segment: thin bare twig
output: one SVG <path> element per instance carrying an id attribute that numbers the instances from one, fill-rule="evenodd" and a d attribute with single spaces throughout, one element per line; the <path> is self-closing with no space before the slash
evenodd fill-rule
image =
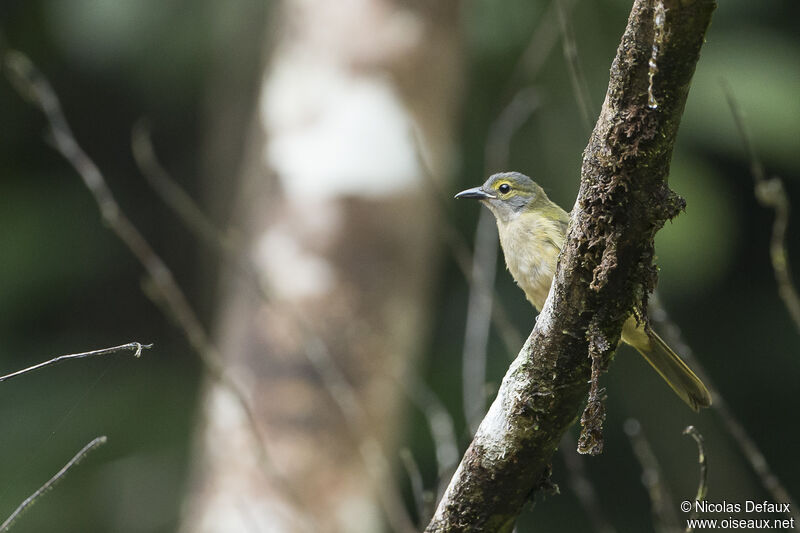
<path id="1" fill-rule="evenodd" d="M 0 526 L 0 532 L 8 531 L 16 519 L 20 517 L 22 513 L 32 506 L 42 495 L 55 486 L 55 484 L 65 477 L 67 473 L 91 452 L 107 442 L 107 436 L 100 436 L 88 443 L 53 476 L 20 504 L 4 522 Z"/>
<path id="2" fill-rule="evenodd" d="M 33 371 L 60 363 L 65 361 L 90 357 L 107 355 L 129 350 L 134 352 L 134 357 L 139 358 L 143 350 L 152 348 L 153 344 L 143 344 L 136 342 L 132 342 L 126 344 L 113 347 L 78 353 L 58 356 L 33 366 L 4 375 L 0 377 L 0 382 L 6 381 Z"/>
<path id="3" fill-rule="evenodd" d="M 114 197 L 99 169 L 78 144 L 64 115 L 57 97 L 51 85 L 26 56 L 16 51 L 8 51 L 3 59 L 10 80 L 20 93 L 43 112 L 48 121 L 55 147 L 75 169 L 93 196 L 104 220 L 112 231 L 118 236 L 144 267 L 173 310 L 176 319 L 194 347 L 199 349 L 209 367 L 218 368 L 219 362 L 208 356 L 205 348 L 210 344 L 202 326 L 169 269 L 123 212 Z"/>
<path id="4" fill-rule="evenodd" d="M 695 498 L 696 501 L 701 501 L 705 500 L 708 492 L 707 479 L 707 457 L 705 452 L 704 441 L 702 435 L 694 426 L 690 425 L 682 432 L 691 436 L 696 442 L 698 449 L 698 462 L 700 470 L 700 478 L 697 492 Z"/>
<path id="5" fill-rule="evenodd" d="M 146 291 L 176 322 L 198 355 L 209 374 L 233 395 L 246 417 L 259 454 L 259 463 L 265 476 L 279 483 L 287 497 L 295 507 L 303 509 L 303 505 L 289 483 L 274 466 L 245 393 L 225 372 L 218 352 L 206 331 L 168 267 L 130 220 L 122 211 L 99 169 L 78 144 L 64 115 L 58 97 L 50 84 L 28 57 L 17 51 L 8 50 L 4 55 L 2 61 L 10 81 L 20 94 L 41 110 L 48 122 L 56 150 L 72 165 L 94 198 L 104 221 L 143 266 L 154 290 Z"/>
<path id="6" fill-rule="evenodd" d="M 698 490 L 694 499 L 697 503 L 705 500 L 708 492 L 707 479 L 707 458 L 704 447 L 704 440 L 701 434 L 694 426 L 690 425 L 684 429 L 683 433 L 691 436 L 696 442 L 698 450 L 698 460 L 700 473 L 699 478 Z M 687 524 L 691 524 L 693 519 L 697 517 L 696 507 L 692 506 L 692 512 L 689 516 Z M 693 528 L 689 525 L 687 525 L 686 533 L 693 531 Z"/>
<path id="7" fill-rule="evenodd" d="M 800 297 L 792 279 L 787 250 L 786 239 L 790 210 L 790 203 L 781 179 L 776 176 L 768 178 L 764 167 L 756 151 L 740 108 L 729 85 L 723 80 L 722 87 L 744 147 L 750 161 L 750 170 L 754 181 L 756 198 L 761 206 L 770 208 L 775 212 L 770 245 L 770 257 L 780 296 L 799 333 L 800 333 Z"/>
<path id="8" fill-rule="evenodd" d="M 673 500 L 663 480 L 661 469 L 657 459 L 649 443 L 641 430 L 641 425 L 637 419 L 628 419 L 624 425 L 624 430 L 630 441 L 634 453 L 642 468 L 642 482 L 647 488 L 651 503 L 651 508 L 655 530 L 666 532 L 677 531 L 679 521 L 672 504 Z"/>

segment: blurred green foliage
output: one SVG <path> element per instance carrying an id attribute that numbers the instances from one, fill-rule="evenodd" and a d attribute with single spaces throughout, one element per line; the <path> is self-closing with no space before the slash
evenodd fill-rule
<path id="1" fill-rule="evenodd" d="M 106 531 L 167 532 L 177 527 L 181 491 L 187 483 L 189 447 L 200 375 L 198 363 L 179 334 L 139 289 L 141 270 L 104 226 L 77 176 L 43 141 L 43 119 L 2 81 L 0 93 L 0 368 L 9 371 L 55 355 L 136 340 L 158 344 L 138 362 L 123 355 L 57 368 L 0 387 L 0 516 L 5 516 L 92 437 L 106 433 L 110 440 L 19 522 L 14 531 Z M 800 495 L 800 469 L 791 442 L 800 436 L 786 414 L 797 410 L 798 338 L 777 294 L 767 253 L 772 214 L 756 204 L 746 158 L 719 83 L 726 79 L 738 100 L 767 169 L 783 177 L 796 213 L 800 204 L 800 34 L 795 30 L 800 8 L 795 1 L 721 1 L 693 83 L 672 167 L 671 186 L 687 199 L 687 211 L 660 232 L 657 241 L 663 300 L 715 381 L 791 492 Z M 27 52 L 53 82 L 82 146 L 101 166 L 125 210 L 172 267 L 207 321 L 212 315 L 214 259 L 199 247 L 144 185 L 133 165 L 128 145 L 131 124 L 142 115 L 153 119 L 160 153 L 170 172 L 198 199 L 216 194 L 203 168 L 210 115 L 220 106 L 219 85 L 237 84 L 244 109 L 254 94 L 268 19 L 264 2 L 57 0 L 27 0 L 0 3 L 0 28 L 5 44 Z M 461 24 L 466 68 L 464 110 L 458 129 L 462 157 L 453 190 L 483 182 L 485 137 L 492 121 L 517 90 L 532 84 L 541 103 L 511 144 L 510 168 L 532 175 L 565 209 L 573 205 L 587 132 L 582 122 L 559 41 L 535 77 L 512 74 L 550 2 L 468 0 L 462 4 Z M 713 412 L 691 415 L 632 351 L 623 349 L 603 382 L 610 396 L 604 455 L 585 461 L 606 515 L 619 531 L 652 530 L 649 503 L 621 424 L 628 417 L 638 418 L 659 459 L 676 501 L 693 496 L 697 476 L 695 444 L 680 431 L 691 422 L 705 435 L 710 459 L 710 498 L 716 501 L 767 497 Z M 460 407 L 460 364 L 467 287 L 451 260 L 445 260 L 434 306 L 437 323 L 424 376 L 453 412 L 463 445 L 469 442 Z M 595 116 L 603 99 L 610 64 L 627 17 L 630 1 L 577 2 L 570 19 L 589 92 L 591 113 Z M 519 531 L 586 531 L 590 524 L 569 487 L 560 457 L 553 468 L 563 494 L 538 503 L 522 520 Z M 411 410 L 406 440 L 422 467 L 427 486 L 435 486 L 435 459 L 422 416 Z M 498 291 L 517 329 L 525 335 L 533 325 L 534 313 L 502 267 L 498 272 Z M 495 336 L 491 337 L 490 388 L 498 386 L 511 356 Z M 450 212 L 463 234 L 471 235 L 478 212 L 474 206 L 457 205 Z M 800 267 L 797 215 L 789 227 L 790 260 Z"/>

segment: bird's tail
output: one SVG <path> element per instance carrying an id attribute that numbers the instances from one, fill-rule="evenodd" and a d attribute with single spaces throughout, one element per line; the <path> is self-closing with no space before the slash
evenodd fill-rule
<path id="1" fill-rule="evenodd" d="M 641 344 L 634 346 L 641 354 L 669 385 L 681 399 L 689 405 L 693 410 L 698 411 L 700 407 L 707 407 L 711 405 L 712 401 L 710 393 L 703 383 L 677 354 L 654 332 L 648 328 L 647 334 L 650 342 L 645 346 Z"/>

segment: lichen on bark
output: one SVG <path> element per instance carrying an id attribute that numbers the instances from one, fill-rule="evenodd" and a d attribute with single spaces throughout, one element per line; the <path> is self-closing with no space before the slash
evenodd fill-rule
<path id="1" fill-rule="evenodd" d="M 426 532 L 474 531 L 509 531 L 526 501 L 547 484 L 550 460 L 563 433 L 575 422 L 589 390 L 593 359 L 597 378 L 613 356 L 624 320 L 633 312 L 644 321 L 647 296 L 656 283 L 653 242 L 656 231 L 683 208 L 683 201 L 666 185 L 671 154 L 694 69 L 715 4 L 714 0 L 636 0 L 611 69 L 610 82 L 602 110 L 584 154 L 580 189 L 551 291 L 533 330 L 504 379 L 497 396 L 468 449 Z M 602 391 L 596 383 L 592 407 L 586 418 L 594 424 L 586 449 L 596 449 L 600 442 L 596 431 L 603 418 Z"/>

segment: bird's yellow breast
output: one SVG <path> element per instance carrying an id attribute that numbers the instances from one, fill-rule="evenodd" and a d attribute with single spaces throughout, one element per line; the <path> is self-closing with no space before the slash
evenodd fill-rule
<path id="1" fill-rule="evenodd" d="M 558 222 L 550 220 L 535 212 L 522 214 L 508 222 L 501 222 L 498 218 L 498 229 L 501 245 L 503 249 L 507 267 L 518 285 L 525 292 L 527 299 L 540 311 L 549 292 L 555 272 L 558 255 L 565 239 L 563 228 Z"/>

